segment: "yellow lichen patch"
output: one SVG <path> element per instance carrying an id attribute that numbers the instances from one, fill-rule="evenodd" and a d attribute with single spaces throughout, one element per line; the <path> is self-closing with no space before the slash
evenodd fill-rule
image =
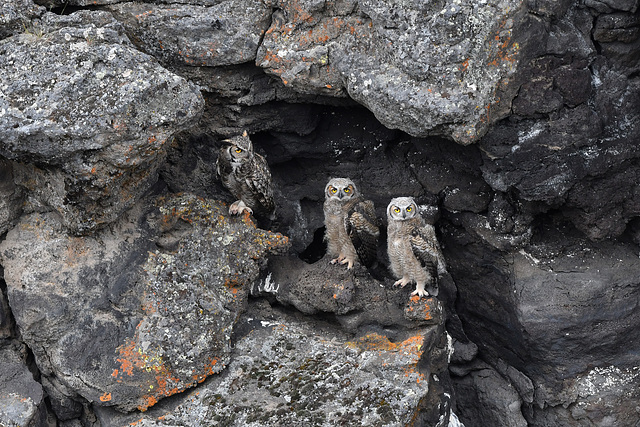
<path id="1" fill-rule="evenodd" d="M 107 402 L 111 400 L 111 393 L 109 393 L 105 392 L 104 394 L 99 397 L 99 400 L 103 402 Z"/>

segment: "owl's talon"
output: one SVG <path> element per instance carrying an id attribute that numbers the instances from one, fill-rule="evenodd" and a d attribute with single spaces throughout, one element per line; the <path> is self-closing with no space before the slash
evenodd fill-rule
<path id="1" fill-rule="evenodd" d="M 347 264 L 347 268 L 348 270 L 353 268 L 354 262 L 354 260 L 346 257 L 339 263 L 342 265 Z"/>
<path id="2" fill-rule="evenodd" d="M 412 281 L 411 280 L 403 277 L 403 278 L 397 281 L 393 284 L 394 287 L 399 286 L 403 288 L 408 284 Z"/>
<path id="3" fill-rule="evenodd" d="M 410 294 L 413 296 L 417 295 L 419 297 L 426 297 L 430 296 L 429 292 L 424 289 L 424 284 L 417 284 L 416 288 L 417 289 Z"/>
<path id="4" fill-rule="evenodd" d="M 249 212 L 250 214 L 254 214 L 253 213 L 252 209 L 247 206 L 242 200 L 238 200 L 231 204 L 229 208 L 229 213 L 232 215 L 239 215 L 243 213 L 245 211 Z"/>

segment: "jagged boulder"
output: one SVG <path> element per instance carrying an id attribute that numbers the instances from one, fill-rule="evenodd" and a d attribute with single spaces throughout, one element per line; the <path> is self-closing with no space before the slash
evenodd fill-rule
<path id="1" fill-rule="evenodd" d="M 121 26 L 106 12 L 79 11 L 75 14 L 60 16 L 48 12 L 32 24 L 37 30 L 28 31 L 0 41 L 0 65 L 3 70 L 0 76 L 0 154 L 15 162 L 13 173 L 16 184 L 27 189 L 33 210 L 54 209 L 60 214 L 66 227 L 78 234 L 90 232 L 114 220 L 137 200 L 157 180 L 157 170 L 166 155 L 167 145 L 173 134 L 197 118 L 204 105 L 200 93 L 194 85 L 160 67 L 155 59 L 136 50 L 129 42 Z"/>
<path id="2" fill-rule="evenodd" d="M 637 246 L 631 243 L 613 242 L 591 242 L 575 230 L 566 219 L 555 217 L 532 235 L 530 244 L 496 250 L 488 237 L 481 244 L 470 232 L 448 227 L 443 234 L 450 271 L 456 281 L 459 298 L 457 306 L 467 334 L 479 347 L 483 359 L 495 366 L 506 363 L 522 374 L 510 376 L 508 368 L 501 371 L 514 385 L 531 383 L 535 389 L 535 395 L 529 386 L 516 387 L 523 402 L 532 403 L 535 412 L 523 411 L 533 425 L 543 426 L 546 418 L 561 417 L 567 420 L 563 425 L 580 425 L 587 420 L 598 425 L 602 420 L 600 409 L 604 405 L 610 410 L 608 415 L 615 425 L 625 425 L 630 413 L 623 408 L 636 398 L 640 377 L 637 372 L 637 358 L 640 327 L 640 314 L 635 308 L 640 297 L 638 253 Z M 590 394 L 584 391 L 589 383 L 594 383 Z M 489 225 L 484 232 L 496 234 Z M 577 408 L 566 413 L 568 407 Z M 480 379 L 476 374 L 472 382 Z"/>
<path id="3" fill-rule="evenodd" d="M 0 6 L 0 40 L 7 37 L 20 33 L 33 30 L 38 31 L 37 27 L 35 28 L 31 25 L 31 20 L 41 16 L 46 10 L 44 7 L 36 5 L 32 0 L 4 0 Z"/>
<path id="4" fill-rule="evenodd" d="M 22 189 L 15 185 L 13 178 L 13 168 L 12 163 L 4 159 L 0 158 L 0 235 L 4 234 L 12 225 L 22 212 L 24 197 Z"/>
<path id="5" fill-rule="evenodd" d="M 263 300 L 259 303 L 252 303 L 238 326 L 240 333 L 234 346 L 231 362 L 226 370 L 171 405 L 160 403 L 145 414 L 124 416 L 106 408 L 100 408 L 97 414 L 103 426 L 126 425 L 137 420 L 146 425 L 161 425 L 166 422 L 175 425 L 194 426 L 206 423 L 234 426 L 330 426 L 344 423 L 375 426 L 399 426 L 412 425 L 447 426 L 450 407 L 450 392 L 447 372 L 448 342 L 440 324 L 400 334 L 391 339 L 380 330 L 353 337 L 325 322 L 275 309 Z"/>
<path id="6" fill-rule="evenodd" d="M 249 285 L 258 275 L 262 259 L 269 253 L 281 251 L 289 245 L 286 237 L 257 229 L 248 217 L 230 218 L 225 205 L 186 194 L 157 199 L 150 209 L 138 205 L 113 226 L 90 237 L 75 237 L 68 235 L 52 213 L 26 215 L 0 245 L 0 259 L 4 267 L 9 299 L 17 325 L 26 344 L 33 350 L 37 365 L 60 408 L 72 408 L 58 418 L 66 419 L 78 416 L 78 409 L 73 410 L 73 401 L 112 406 L 124 411 L 145 410 L 164 397 L 178 393 L 201 382 L 210 375 L 222 371 L 230 360 L 230 337 L 235 323 L 245 303 Z"/>
<path id="7" fill-rule="evenodd" d="M 14 343 L 0 339 L 0 425 L 5 426 L 37 427 L 46 425 L 47 415 L 44 392 L 41 384 L 36 381 L 25 363 L 24 350 Z"/>
<path id="8" fill-rule="evenodd" d="M 281 83 L 277 86 L 262 83 L 251 87 L 266 94 L 257 97 L 250 92 L 239 96 L 246 101 L 260 99 L 264 102 L 278 98 L 273 92 L 287 93 L 292 91 L 313 96 L 344 98 L 348 96 L 370 109 L 385 126 L 406 131 L 414 136 L 445 135 L 465 144 L 477 141 L 495 121 L 505 116 L 517 88 L 508 84 L 519 63 L 520 53 L 527 36 L 527 9 L 522 3 L 508 0 L 481 3 L 452 1 L 431 3 L 415 2 L 345 1 L 334 3 L 311 1 L 270 1 L 229 0 L 220 2 L 196 1 L 191 4 L 169 5 L 126 2 L 108 7 L 126 27 L 141 50 L 153 54 L 168 64 L 196 66 L 215 66 L 254 62 Z M 184 69 L 187 74 L 199 75 Z"/>
<path id="9" fill-rule="evenodd" d="M 410 329 L 420 326 L 442 323 L 445 316 L 443 304 L 435 297 L 423 298 L 411 297 L 412 287 L 408 286 L 403 289 L 392 287 L 393 280 L 389 277 L 383 277 L 384 271 L 380 266 L 380 273 L 376 279 L 365 267 L 356 264 L 352 270 L 347 270 L 344 266 L 329 263 L 329 256 L 325 257 L 313 264 L 308 264 L 295 257 L 277 257 L 270 260 L 268 275 L 262 280 L 254 284 L 251 289 L 251 295 L 272 296 L 280 303 L 293 306 L 305 314 L 333 313 L 345 330 L 354 332 L 364 325 L 372 324 Z M 441 280 L 441 285 L 452 286 L 449 275 Z"/>
<path id="10" fill-rule="evenodd" d="M 126 2 L 116 4 L 108 8 L 123 24 L 141 49 L 168 64 L 179 64 L 192 66 L 209 67 L 244 63 L 253 60 L 262 38 L 269 25 L 271 18 L 271 9 L 261 1 L 247 0 L 234 0 L 232 1 L 202 1 L 191 4 L 162 4 Z"/>

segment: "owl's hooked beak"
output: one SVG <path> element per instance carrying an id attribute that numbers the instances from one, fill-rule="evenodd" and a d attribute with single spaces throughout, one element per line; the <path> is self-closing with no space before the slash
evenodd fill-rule
<path id="1" fill-rule="evenodd" d="M 341 192 L 338 193 L 338 198 L 341 199 L 344 197 L 343 193 Z"/>

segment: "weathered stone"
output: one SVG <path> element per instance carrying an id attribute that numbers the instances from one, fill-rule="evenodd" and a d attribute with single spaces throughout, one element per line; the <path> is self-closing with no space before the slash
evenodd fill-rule
<path id="1" fill-rule="evenodd" d="M 594 367 L 577 376 L 574 380 L 569 382 L 570 393 L 576 401 L 567 407 L 559 406 L 551 408 L 546 411 L 541 411 L 539 407 L 534 407 L 535 419 L 530 425 L 538 426 L 555 425 L 579 426 L 583 425 L 610 426 L 623 426 L 636 424 L 640 416 L 640 410 L 637 404 L 640 394 L 640 369 L 636 366 L 632 368 L 621 368 L 605 365 L 601 367 Z"/>
<path id="2" fill-rule="evenodd" d="M 123 24 L 131 35 L 131 39 L 143 50 L 167 64 L 177 63 L 192 66 L 215 66 L 237 64 L 253 61 L 262 37 L 269 26 L 271 11 L 262 1 L 252 0 L 199 1 L 200 5 L 177 4 L 173 3 L 168 5 L 130 2 L 119 3 L 109 8 Z"/>
<path id="3" fill-rule="evenodd" d="M 640 296 L 638 282 L 640 267 L 637 261 L 637 247 L 619 242 L 591 243 L 565 223 L 559 222 L 556 226 L 546 226 L 532 236 L 530 245 L 504 253 L 492 250 L 490 245 L 471 244 L 464 233 L 444 233 L 447 261 L 459 291 L 458 309 L 468 335 L 480 348 L 483 355 L 492 359 L 500 358 L 529 378 L 536 390 L 534 404 L 540 407 L 567 405 L 586 400 L 578 398 L 573 386 L 591 367 L 605 368 L 611 365 L 623 371 L 635 370 L 640 316 L 634 308 Z M 520 384 L 522 396 L 533 395 L 516 374 L 513 381 Z M 625 396 L 632 392 L 636 379 L 625 382 Z M 473 276 L 481 277 L 486 286 L 476 286 Z"/>
<path id="4" fill-rule="evenodd" d="M 32 374 L 28 369 L 24 360 L 19 351 L 10 344 L 0 340 L 0 425 L 4 426 L 35 427 L 45 426 L 47 415 L 46 406 L 44 400 L 45 396 L 41 385 L 35 381 Z"/>
<path id="5" fill-rule="evenodd" d="M 638 39 L 640 35 L 640 23 L 638 17 L 633 15 L 621 13 L 600 15 L 596 22 L 593 36 L 596 41 L 605 43 L 615 42 L 630 43 Z"/>
<path id="6" fill-rule="evenodd" d="M 172 405 L 161 402 L 145 414 L 124 416 L 102 407 L 97 413 L 103 426 L 125 425 L 138 420 L 144 425 L 161 425 L 165 423 L 188 426 L 210 423 L 233 426 L 266 426 L 339 425 L 343 423 L 376 426 L 403 426 L 414 422 L 420 425 L 447 426 L 450 401 L 447 396 L 450 392 L 446 370 L 447 342 L 440 327 L 434 326 L 402 334 L 392 339 L 378 332 L 352 337 L 324 322 L 300 316 L 291 316 L 280 310 L 272 310 L 263 300 L 262 304 L 253 304 L 238 326 L 242 333 L 234 346 L 231 363 L 225 371 L 213 377 L 199 388 L 185 395 Z"/>
<path id="7" fill-rule="evenodd" d="M 37 202 L 54 209 L 61 215 L 65 225 L 75 233 L 88 232 L 114 220 L 129 207 L 155 182 L 157 170 L 166 153 L 166 143 L 174 133 L 195 119 L 203 107 L 202 99 L 195 86 L 161 68 L 154 59 L 132 48 L 118 23 L 107 12 L 79 12 L 66 16 L 45 14 L 41 23 L 44 33 L 40 35 L 25 33 L 0 41 L 0 63 L 3 69 L 0 82 L 4 86 L 0 96 L 0 153 L 9 159 L 25 163 L 14 168 L 17 183 L 26 188 Z M 56 61 L 42 61 L 42 58 L 56 58 Z"/>
<path id="8" fill-rule="evenodd" d="M 21 213 L 23 206 L 23 193 L 21 188 L 15 185 L 13 177 L 13 168 L 12 163 L 4 159 L 0 158 L 0 236 L 4 234 L 11 226 Z"/>
<path id="9" fill-rule="evenodd" d="M 95 405 L 115 406 L 122 410 L 146 409 L 164 397 L 178 393 L 203 381 L 206 377 L 223 369 L 229 361 L 229 338 L 245 300 L 249 284 L 258 276 L 260 261 L 267 253 L 282 250 L 287 244 L 286 237 L 256 229 L 248 218 L 228 218 L 226 206 L 187 195 L 159 199 L 150 211 L 132 210 L 114 226 L 91 237 L 80 238 L 67 236 L 52 214 L 34 214 L 24 217 L 0 246 L 0 258 L 4 266 L 10 304 L 23 339 L 33 350 L 38 368 L 59 392 L 74 400 L 86 400 Z"/>
<path id="10" fill-rule="evenodd" d="M 45 12 L 45 8 L 37 5 L 31 0 L 4 0 L 0 6 L 0 39 L 6 38 L 19 33 L 29 33 L 38 34 L 42 31 L 40 27 L 32 22 L 32 19 L 39 17 Z"/>
<path id="11" fill-rule="evenodd" d="M 515 389 L 499 374 L 489 366 L 483 363 L 477 363 L 469 374 L 461 378 L 452 378 L 457 398 L 456 412 L 464 422 L 465 427 L 504 426 L 514 426 L 524 427 L 528 425 L 521 411 L 522 402 Z"/>
<path id="12" fill-rule="evenodd" d="M 369 108 L 386 127 L 401 129 L 415 136 L 444 134 L 463 144 L 474 142 L 487 131 L 488 125 L 506 114 L 497 90 L 508 99 L 513 96 L 504 85 L 516 68 L 520 48 L 514 28 L 523 20 L 525 8 L 507 1 L 488 4 L 449 2 L 444 3 L 356 1 L 339 2 L 326 6 L 314 1 L 289 2 L 273 1 L 283 11 L 276 14 L 259 50 L 256 63 L 298 91 L 341 96 L 347 95 Z"/>
<path id="13" fill-rule="evenodd" d="M 296 257 L 283 257 L 273 258 L 269 265 L 269 275 L 261 282 L 254 284 L 250 292 L 255 295 L 273 295 L 280 303 L 291 305 L 306 314 L 325 313 L 335 313 L 336 318 L 345 329 L 353 332 L 363 325 L 374 324 L 407 328 L 435 324 L 444 324 L 444 316 L 442 304 L 437 298 L 410 298 L 410 285 L 403 289 L 396 289 L 392 287 L 393 280 L 389 277 L 380 276 L 374 272 L 379 279 L 374 278 L 366 268 L 356 264 L 352 270 L 348 270 L 343 266 L 330 264 L 327 256 L 313 264 L 307 264 Z"/>

